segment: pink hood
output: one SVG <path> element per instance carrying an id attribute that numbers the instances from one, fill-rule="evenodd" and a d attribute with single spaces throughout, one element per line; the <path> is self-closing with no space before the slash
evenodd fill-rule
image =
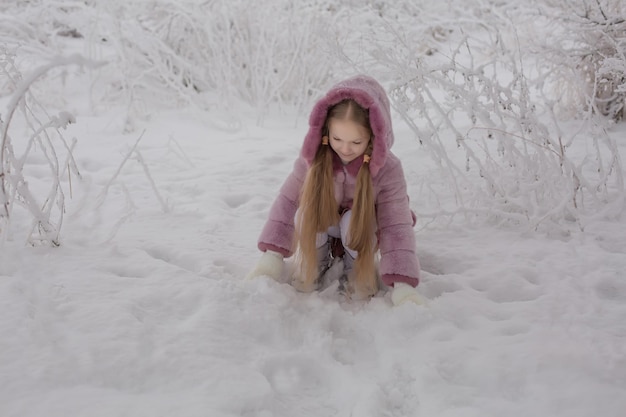
<path id="1" fill-rule="evenodd" d="M 370 163 L 370 171 L 373 177 L 376 177 L 380 170 L 385 164 L 391 147 L 394 141 L 390 111 L 390 105 L 383 87 L 373 78 L 363 75 L 359 75 L 352 78 L 342 81 L 331 88 L 328 93 L 317 102 L 313 108 L 309 120 L 309 129 L 305 137 L 301 151 L 301 155 L 310 166 L 321 141 L 322 131 L 329 108 L 345 99 L 353 99 L 364 108 L 369 110 L 370 123 L 374 136 L 372 157 Z"/>

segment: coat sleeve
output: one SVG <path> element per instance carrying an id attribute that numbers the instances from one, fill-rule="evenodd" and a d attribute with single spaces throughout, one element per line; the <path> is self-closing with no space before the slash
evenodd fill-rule
<path id="1" fill-rule="evenodd" d="M 278 195 L 274 201 L 269 213 L 268 219 L 265 224 L 258 241 L 258 248 L 262 251 L 272 250 L 278 252 L 287 257 L 293 255 L 294 224 L 300 192 L 307 172 L 307 165 L 304 159 L 300 156 L 294 164 L 294 168 L 281 187 Z"/>
<path id="2" fill-rule="evenodd" d="M 410 208 L 405 179 L 403 170 L 399 160 L 395 161 L 380 172 L 381 178 L 376 203 L 379 243 L 379 247 L 381 255 L 380 264 L 380 273 L 385 284 L 392 286 L 396 282 L 404 282 L 415 287 L 419 284 L 420 265 L 416 252 L 416 241 L 413 228 L 414 222 L 414 215 Z"/>

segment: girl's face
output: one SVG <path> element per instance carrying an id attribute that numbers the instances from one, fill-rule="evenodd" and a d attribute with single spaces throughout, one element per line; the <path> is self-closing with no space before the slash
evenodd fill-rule
<path id="1" fill-rule="evenodd" d="M 338 155 L 344 164 L 346 164 L 363 155 L 365 152 L 369 143 L 370 137 L 369 130 L 349 119 L 338 119 L 332 118 L 329 122 L 329 142 L 331 147 Z"/>

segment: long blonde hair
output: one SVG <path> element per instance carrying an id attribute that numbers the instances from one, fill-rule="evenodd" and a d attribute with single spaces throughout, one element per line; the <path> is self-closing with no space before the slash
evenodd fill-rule
<path id="1" fill-rule="evenodd" d="M 334 196 L 333 167 L 333 150 L 328 144 L 328 127 L 331 119 L 344 120 L 348 119 L 366 128 L 370 134 L 370 141 L 364 155 L 371 156 L 373 145 L 372 129 L 370 125 L 368 112 L 352 99 L 346 99 L 330 108 L 321 135 L 320 144 L 305 179 L 299 201 L 299 216 L 296 236 L 302 279 L 305 284 L 312 284 L 317 277 L 318 269 L 316 243 L 316 233 L 326 232 L 329 227 L 338 223 L 340 217 L 339 208 Z M 376 228 L 374 192 L 368 163 L 363 163 L 357 175 L 356 187 L 352 208 L 352 215 L 349 227 L 349 247 L 358 252 L 354 266 L 357 288 L 372 294 L 376 291 L 377 285 L 374 255 L 376 250 L 375 233 Z"/>

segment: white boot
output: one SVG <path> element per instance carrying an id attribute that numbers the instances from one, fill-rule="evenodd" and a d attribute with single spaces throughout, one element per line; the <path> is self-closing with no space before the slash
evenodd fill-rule
<path id="1" fill-rule="evenodd" d="M 338 292 L 349 299 L 354 291 L 353 283 L 354 285 L 354 278 L 352 273 L 354 261 L 355 259 L 346 251 L 343 256 L 343 273 L 340 277 L 338 281 L 339 281 Z"/>
<path id="2" fill-rule="evenodd" d="M 368 300 L 378 292 L 378 276 L 374 281 L 373 287 L 368 286 L 363 288 L 357 285 L 354 268 L 353 267 L 355 260 L 347 250 L 343 255 L 344 269 L 344 273 L 339 279 L 339 283 L 338 292 L 351 300 Z"/>
<path id="3" fill-rule="evenodd" d="M 322 287 L 324 283 L 324 277 L 332 265 L 333 261 L 331 254 L 331 250 L 330 241 L 317 249 L 318 276 L 316 280 L 316 284 L 317 282 L 319 287 L 318 289 Z"/>
<path id="4" fill-rule="evenodd" d="M 292 282 L 292 286 L 301 292 L 311 292 L 319 290 L 324 286 L 324 276 L 331 266 L 332 262 L 329 243 L 327 243 L 317 248 L 317 254 L 318 276 L 311 284 L 306 284 L 303 280 L 301 276 L 295 276 Z"/>

